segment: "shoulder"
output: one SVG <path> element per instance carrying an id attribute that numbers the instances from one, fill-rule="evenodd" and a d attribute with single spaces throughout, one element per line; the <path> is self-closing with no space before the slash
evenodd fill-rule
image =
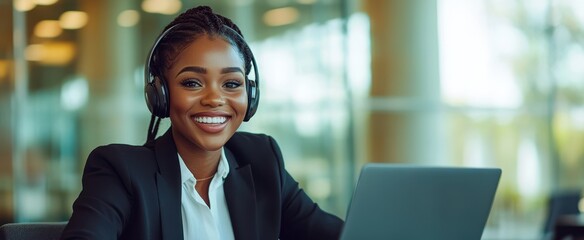
<path id="1" fill-rule="evenodd" d="M 279 148 L 274 138 L 270 136 L 265 134 L 261 134 L 245 132 L 236 132 L 231 138 L 225 145 L 229 149 L 232 151 L 247 151 L 252 148 L 255 151 L 263 151 L 261 150 L 269 151 L 273 151 L 275 150 L 279 152 Z"/>
<path id="2" fill-rule="evenodd" d="M 236 132 L 232 137 L 226 144 L 226 148 L 230 150 L 235 155 L 237 159 L 242 160 L 246 162 L 251 162 L 255 159 L 266 159 L 272 158 L 281 159 L 281 152 L 278 145 L 275 140 L 271 136 L 264 134 L 260 134 L 244 132 Z"/>
<path id="3" fill-rule="evenodd" d="M 102 165 L 105 164 L 111 167 L 117 168 L 138 167 L 142 168 L 151 167 L 155 167 L 155 155 L 153 149 L 148 147 L 124 144 L 110 144 L 97 147 L 88 156 L 86 166 Z"/>
<path id="4" fill-rule="evenodd" d="M 113 157 L 136 156 L 148 156 L 153 155 L 153 149 L 148 147 L 142 146 L 123 144 L 110 144 L 106 145 L 100 146 L 94 149 L 90 154 L 90 156 L 100 157 L 107 156 Z"/>
<path id="5" fill-rule="evenodd" d="M 231 145 L 252 144 L 269 144 L 269 142 L 274 141 L 272 137 L 268 135 L 264 134 L 253 133 L 245 132 L 236 132 L 227 143 L 226 145 Z"/>

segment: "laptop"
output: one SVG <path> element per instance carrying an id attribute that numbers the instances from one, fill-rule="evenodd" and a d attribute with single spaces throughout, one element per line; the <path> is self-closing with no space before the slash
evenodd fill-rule
<path id="1" fill-rule="evenodd" d="M 369 163 L 362 168 L 347 214 L 341 240 L 366 239 L 446 239 L 450 240 L 463 239 L 480 239 L 487 221 L 501 174 L 501 169 L 493 168 L 444 167 L 395 164 Z"/>

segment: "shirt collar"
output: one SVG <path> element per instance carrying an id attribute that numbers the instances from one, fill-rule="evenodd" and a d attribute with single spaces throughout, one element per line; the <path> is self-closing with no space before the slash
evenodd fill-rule
<path id="1" fill-rule="evenodd" d="M 227 176 L 229 172 L 229 164 L 227 160 L 224 148 L 222 148 L 221 151 L 221 155 L 219 163 L 217 172 L 220 177 L 224 180 Z"/>
<path id="2" fill-rule="evenodd" d="M 227 176 L 229 172 L 229 164 L 227 160 L 224 148 L 221 148 L 221 154 L 218 166 L 216 175 L 220 177 L 224 180 Z M 193 181 L 193 183 L 195 179 L 194 176 L 191 172 L 187 167 L 179 153 L 177 152 L 179 163 L 181 175 L 181 181 L 184 185 L 187 181 Z"/>

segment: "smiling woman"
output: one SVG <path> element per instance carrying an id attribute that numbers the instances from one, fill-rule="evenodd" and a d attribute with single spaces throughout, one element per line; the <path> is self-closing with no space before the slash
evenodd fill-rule
<path id="1" fill-rule="evenodd" d="M 243 73 L 244 63 L 237 50 L 221 38 L 202 36 L 195 40 L 178 55 L 176 60 L 167 71 L 166 76 L 170 98 L 170 116 L 173 133 L 178 139 L 187 141 L 175 141 L 179 152 L 189 153 L 192 157 L 202 156 L 201 152 L 216 151 L 215 156 L 209 156 L 218 160 L 221 147 L 232 136 L 242 123 L 247 107 L 247 100 L 245 90 L 245 77 Z M 200 171 L 205 168 L 193 167 L 194 172 Z"/>
<path id="2" fill-rule="evenodd" d="M 169 24 L 156 41 L 147 60 L 145 72 L 145 93 L 147 106 L 153 115 L 149 131 L 149 138 L 144 146 L 117 144 L 98 147 L 88 157 L 83 177 L 83 189 L 73 206 L 73 213 L 63 234 L 63 239 L 295 239 L 338 239 L 343 222 L 339 218 L 320 209 L 299 186 L 285 168 L 281 152 L 275 140 L 268 135 L 237 132 L 242 122 L 251 120 L 258 106 L 259 96 L 257 67 L 253 56 L 238 27 L 230 20 L 213 12 L 209 7 L 197 7 L 186 11 Z M 171 126 L 163 136 L 155 138 L 160 118 L 170 117 Z M 248 77 L 253 68 L 255 79 Z"/>

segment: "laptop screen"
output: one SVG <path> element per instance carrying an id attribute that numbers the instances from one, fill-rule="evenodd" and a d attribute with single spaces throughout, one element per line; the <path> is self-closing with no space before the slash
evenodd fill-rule
<path id="1" fill-rule="evenodd" d="M 500 169 L 492 168 L 436 167 L 395 164 L 369 163 L 362 168 L 348 211 L 341 239 L 345 240 L 350 239 L 480 239 L 490 211 L 501 173 Z"/>

